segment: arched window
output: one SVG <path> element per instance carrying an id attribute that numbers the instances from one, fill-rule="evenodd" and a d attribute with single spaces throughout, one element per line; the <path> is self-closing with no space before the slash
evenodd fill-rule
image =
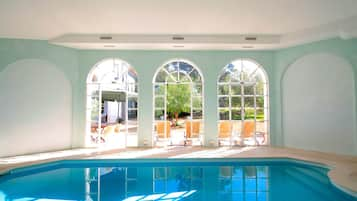
<path id="1" fill-rule="evenodd" d="M 138 81 L 137 74 L 134 68 L 130 66 L 127 62 L 117 59 L 106 59 L 95 65 L 88 75 L 87 80 L 87 139 L 86 137 L 87 146 L 108 145 L 118 147 L 137 146 L 138 116 Z"/>
<path id="2" fill-rule="evenodd" d="M 228 64 L 220 73 L 218 79 L 218 113 L 219 117 L 218 128 L 218 134 L 219 144 L 240 145 L 259 145 L 268 143 L 268 119 L 269 115 L 268 102 L 268 82 L 266 74 L 263 68 L 253 61 L 244 59 L 242 60 L 236 60 Z"/>
<path id="3" fill-rule="evenodd" d="M 154 105 L 154 123 L 153 128 L 154 144 L 159 146 L 168 144 L 175 145 L 189 144 L 190 145 L 200 145 L 203 140 L 202 132 L 203 128 L 203 80 L 202 75 L 198 68 L 192 63 L 185 60 L 178 59 L 176 60 L 171 60 L 158 69 L 153 79 Z"/>

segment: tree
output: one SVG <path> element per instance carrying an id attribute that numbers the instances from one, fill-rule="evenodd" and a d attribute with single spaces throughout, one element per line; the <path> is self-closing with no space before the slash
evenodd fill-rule
<path id="1" fill-rule="evenodd" d="M 167 111 L 170 116 L 174 116 L 175 117 L 176 125 L 177 123 L 179 114 L 183 112 L 190 112 L 190 106 L 191 106 L 190 102 L 191 94 L 191 90 L 190 85 L 186 84 L 168 84 L 167 87 Z"/>

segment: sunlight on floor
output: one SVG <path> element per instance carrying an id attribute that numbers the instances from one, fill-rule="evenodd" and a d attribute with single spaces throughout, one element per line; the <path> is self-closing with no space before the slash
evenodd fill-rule
<path id="1" fill-rule="evenodd" d="M 101 156 L 95 156 L 95 158 L 99 159 L 103 159 L 116 158 L 123 159 L 138 158 L 150 156 L 160 154 L 165 154 L 170 152 L 170 148 L 150 148 L 152 149 L 136 150 L 124 150 L 118 153 L 105 155 Z"/>
<path id="2" fill-rule="evenodd" d="M 210 150 L 202 150 L 190 153 L 183 154 L 177 155 L 168 158 L 217 158 L 224 157 L 236 154 L 238 154 L 245 151 L 256 149 L 256 147 L 243 147 L 239 149 L 233 149 L 229 147 L 223 147 L 219 148 Z"/>
<path id="3" fill-rule="evenodd" d="M 10 157 L 0 158 L 0 165 L 6 165 L 39 161 L 43 160 L 65 158 L 79 156 L 82 158 L 101 159 L 122 159 L 145 158 L 158 158 L 162 157 L 173 158 L 216 158 L 232 156 L 243 152 L 256 149 L 258 147 L 247 147 L 233 148 L 229 147 L 211 148 L 210 149 L 199 147 L 170 146 L 170 147 L 140 149 L 126 148 L 128 149 L 115 150 L 112 148 L 97 148 L 77 149 L 42 153 L 27 155 Z M 106 154 L 97 154 L 104 151 L 113 152 Z"/>
<path id="4" fill-rule="evenodd" d="M 12 164 L 29 162 L 43 160 L 58 158 L 75 156 L 78 155 L 88 155 L 103 151 L 111 150 L 113 148 L 106 148 L 102 147 L 104 148 L 97 148 L 77 149 L 67 150 L 51 152 L 40 153 L 27 155 L 16 156 L 10 157 L 0 158 L 0 165 L 3 164 Z"/>

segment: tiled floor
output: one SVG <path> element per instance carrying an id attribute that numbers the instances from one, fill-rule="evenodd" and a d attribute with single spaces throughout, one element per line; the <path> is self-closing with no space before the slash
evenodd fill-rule
<path id="1" fill-rule="evenodd" d="M 113 149 L 78 149 L 36 154 L 21 156 L 4 158 L 0 158 L 0 174 L 4 173 L 13 168 L 63 159 L 86 159 L 90 158 L 101 159 L 124 159 L 147 158 L 267 158 L 290 158 L 314 162 L 324 164 L 332 168 L 328 175 L 332 181 L 332 182 L 357 196 L 357 157 L 323 153 L 322 152 L 306 151 L 298 149 L 271 147 L 262 147 L 237 147 L 232 148 L 228 147 L 211 148 L 193 147 L 177 147 L 155 148 L 134 148 L 111 150 Z"/>

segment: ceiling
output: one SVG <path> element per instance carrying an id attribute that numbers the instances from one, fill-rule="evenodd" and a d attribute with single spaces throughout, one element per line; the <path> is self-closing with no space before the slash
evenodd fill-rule
<path id="1" fill-rule="evenodd" d="M 18 38 L 47 40 L 51 43 L 82 49 L 104 49 L 108 48 L 121 49 L 168 49 L 172 48 L 191 49 L 240 49 L 244 47 L 259 49 L 268 49 L 284 47 L 333 37 L 352 38 L 357 36 L 357 0 L 272 0 L 268 1 L 258 0 L 137 0 L 0 0 L 0 38 Z M 112 37 L 111 41 L 103 41 L 98 38 L 103 35 Z M 185 40 L 177 41 L 172 41 L 173 36 L 183 36 Z M 257 41 L 245 41 L 244 37 L 257 37 Z M 184 41 L 190 37 L 190 42 Z M 201 35 L 204 39 L 200 39 Z"/>

